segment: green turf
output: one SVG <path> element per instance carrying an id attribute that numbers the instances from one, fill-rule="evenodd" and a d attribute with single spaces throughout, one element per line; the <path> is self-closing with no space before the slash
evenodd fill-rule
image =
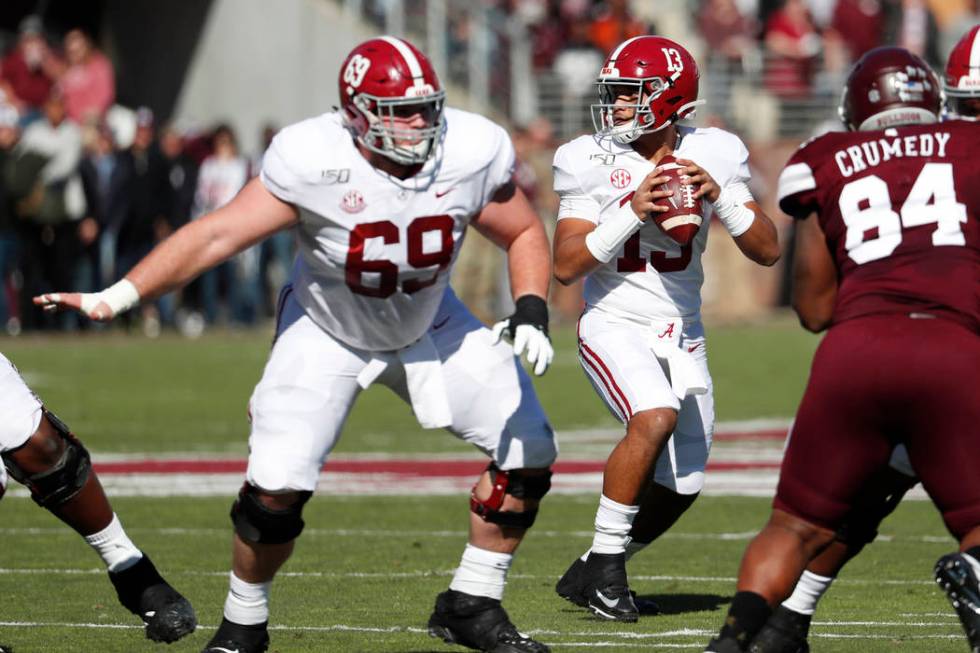
<path id="1" fill-rule="evenodd" d="M 0 342 L 3 353 L 15 363 L 41 398 L 97 451 L 114 452 L 187 451 L 244 453 L 248 429 L 246 415 L 247 400 L 260 375 L 270 346 L 268 332 L 218 332 L 193 341 L 169 335 L 156 340 L 107 333 L 83 337 L 28 337 Z M 719 420 L 792 416 L 803 390 L 808 367 L 817 339 L 788 321 L 762 326 L 709 328 L 709 362 L 715 386 L 716 412 Z M 337 452 L 430 452 L 470 450 L 441 431 L 425 431 L 418 427 L 408 407 L 385 387 L 372 387 L 358 399 Z M 557 430 L 616 425 L 591 388 L 576 360 L 573 330 L 564 327 L 554 334 L 557 355 L 552 369 L 535 383 L 542 401 Z"/>
<path id="2" fill-rule="evenodd" d="M 274 652 L 459 652 L 429 638 L 422 629 L 436 593 L 446 587 L 465 540 L 466 499 L 460 498 L 316 498 L 306 510 L 308 528 L 285 572 L 273 588 Z M 28 500 L 7 497 L 0 506 L 0 625 L 0 643 L 12 644 L 18 653 L 199 651 L 218 619 L 227 585 L 230 533 L 227 514 L 230 498 L 116 499 L 113 503 L 132 536 L 197 606 L 203 628 L 184 643 L 156 648 L 142 640 L 133 618 L 118 606 L 96 558 L 76 536 Z M 244 407 L 268 352 L 269 334 L 222 332 L 192 342 L 169 336 L 154 340 L 106 333 L 83 337 L 23 337 L 0 344 L 44 399 L 98 452 L 203 452 L 244 454 L 247 429 Z M 631 626 L 601 623 L 558 599 L 551 590 L 558 574 L 589 542 L 596 497 L 551 496 L 514 566 L 506 602 L 517 624 L 562 651 L 700 650 L 723 619 L 747 535 L 721 539 L 720 533 L 756 533 L 768 511 L 767 499 L 702 498 L 671 532 L 630 564 L 634 588 L 659 600 L 666 613 Z M 896 539 L 874 544 L 854 562 L 820 606 L 813 643 L 815 652 L 965 651 L 959 624 L 940 592 L 930 583 L 932 562 L 953 546 L 930 505 L 919 502 L 902 505 L 881 530 Z M 768 325 L 709 328 L 709 352 L 719 420 L 793 416 L 817 339 L 786 320 Z M 406 407 L 384 388 L 371 388 L 355 407 L 339 452 L 468 452 L 443 432 L 419 430 Z M 541 399 L 558 430 L 615 425 L 589 387 L 574 356 L 574 333 L 564 328 L 554 333 L 558 356 L 552 370 L 536 383 Z M 108 629 L 83 624 L 132 626 Z"/>
<path id="3" fill-rule="evenodd" d="M 437 593 L 446 587 L 464 542 L 465 498 L 316 498 L 306 509 L 308 532 L 301 538 L 294 556 L 273 588 L 272 603 L 275 625 L 273 651 L 288 653 L 343 651 L 420 653 L 460 651 L 431 639 L 421 630 Z M 548 497 L 538 522 L 514 564 L 505 602 L 516 623 L 560 651 L 698 650 L 721 624 L 734 588 L 733 577 L 746 542 L 745 537 L 719 538 L 720 534 L 756 532 L 769 510 L 765 499 L 703 497 L 670 533 L 629 564 L 633 587 L 661 603 L 664 615 L 644 617 L 635 626 L 598 622 L 555 596 L 551 587 L 566 565 L 588 545 L 594 497 Z M 881 529 L 887 540 L 874 544 L 854 562 L 824 600 L 814 626 L 813 646 L 816 652 L 957 652 L 965 649 L 959 626 L 940 591 L 929 581 L 931 564 L 952 546 L 930 504 L 909 501 Z M 3 597 L 1 623 L 132 625 L 135 620 L 119 607 L 94 555 L 74 535 L 26 499 L 7 499 L 5 503 L 1 583 Z M 203 628 L 187 640 L 161 650 L 180 652 L 199 651 L 219 617 L 227 585 L 228 543 L 227 499 L 117 499 L 114 504 L 135 541 L 153 555 L 158 566 L 196 605 Z M 36 625 L 32 627 L 0 627 L 0 642 L 12 645 L 17 653 L 84 652 L 130 652 L 150 649 L 138 630 Z M 67 569 L 91 573 L 56 572 Z"/>

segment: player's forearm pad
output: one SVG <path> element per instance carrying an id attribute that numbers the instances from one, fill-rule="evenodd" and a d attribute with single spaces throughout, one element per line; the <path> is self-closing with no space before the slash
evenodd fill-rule
<path id="1" fill-rule="evenodd" d="M 744 204 L 754 200 L 746 184 L 738 182 L 727 186 L 721 189 L 718 199 L 714 203 L 714 208 L 720 220 L 724 225 L 732 237 L 737 237 L 748 231 L 755 219 L 755 212 Z"/>
<path id="2" fill-rule="evenodd" d="M 603 263 L 610 261 L 616 254 L 622 246 L 643 224 L 637 217 L 628 204 L 610 219 L 600 224 L 586 236 L 585 241 L 586 247 L 595 259 Z"/>

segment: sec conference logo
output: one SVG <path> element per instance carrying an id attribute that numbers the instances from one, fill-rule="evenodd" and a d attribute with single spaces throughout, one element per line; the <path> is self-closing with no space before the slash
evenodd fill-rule
<path id="1" fill-rule="evenodd" d="M 361 211 L 365 208 L 365 203 L 363 195 L 358 190 L 351 190 L 344 195 L 341 202 L 341 208 L 348 213 L 357 213 Z"/>
<path id="2" fill-rule="evenodd" d="M 631 176 L 628 170 L 622 168 L 618 168 L 610 173 L 610 181 L 615 188 L 620 189 L 626 188 L 630 184 Z"/>

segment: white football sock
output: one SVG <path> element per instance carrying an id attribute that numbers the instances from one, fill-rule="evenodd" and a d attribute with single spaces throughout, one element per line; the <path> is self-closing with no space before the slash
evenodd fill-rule
<path id="1" fill-rule="evenodd" d="M 483 596 L 500 600 L 502 598 L 507 575 L 513 559 L 513 554 L 499 553 L 486 550 L 467 544 L 458 567 L 450 585 L 450 589 L 472 595 Z"/>
<path id="2" fill-rule="evenodd" d="M 224 617 L 231 622 L 244 625 L 252 625 L 268 622 L 269 614 L 268 600 L 271 581 L 262 583 L 249 583 L 239 578 L 231 571 L 229 589 L 224 608 Z"/>
<path id="3" fill-rule="evenodd" d="M 127 536 L 117 516 L 114 512 L 112 521 L 101 531 L 84 537 L 85 541 L 91 546 L 102 559 L 110 572 L 120 572 L 133 566 L 143 557 L 142 553 Z"/>
<path id="4" fill-rule="evenodd" d="M 601 554 L 612 554 L 624 552 L 629 539 L 629 534 L 635 517 L 639 510 L 639 506 L 621 504 L 601 495 L 595 519 L 595 533 L 591 551 Z"/>
<path id="5" fill-rule="evenodd" d="M 795 612 L 806 615 L 814 614 L 816 606 L 821 597 L 829 588 L 835 578 L 821 576 L 805 570 L 801 576 L 792 594 L 782 605 Z"/>

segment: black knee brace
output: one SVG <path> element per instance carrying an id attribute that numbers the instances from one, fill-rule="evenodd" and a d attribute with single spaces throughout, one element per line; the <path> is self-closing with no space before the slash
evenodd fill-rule
<path id="1" fill-rule="evenodd" d="M 59 506 L 76 496 L 86 483 L 91 472 L 91 461 L 89 453 L 79 440 L 70 431 L 67 425 L 50 412 L 45 409 L 42 414 L 54 428 L 55 432 L 65 442 L 65 448 L 59 460 L 47 470 L 33 474 L 29 474 L 20 468 L 13 458 L 13 454 L 23 447 L 2 454 L 4 464 L 11 477 L 23 484 L 30 490 L 32 499 L 40 506 L 49 509 Z"/>
<path id="2" fill-rule="evenodd" d="M 500 510 L 506 493 L 516 498 L 531 499 L 542 499 L 551 487 L 551 472 L 539 475 L 527 475 L 518 471 L 505 471 L 498 468 L 492 461 L 487 469 L 492 483 L 492 490 L 489 497 L 482 500 L 477 498 L 475 493 L 476 485 L 471 493 L 470 502 L 471 511 L 478 515 L 485 521 L 498 524 L 502 526 L 526 529 L 532 527 L 538 512 L 536 508 L 518 512 Z"/>
<path id="3" fill-rule="evenodd" d="M 237 534 L 245 541 L 267 544 L 280 544 L 292 541 L 302 533 L 305 524 L 300 515 L 304 505 L 312 495 L 310 491 L 298 492 L 299 498 L 296 503 L 283 510 L 273 510 L 264 505 L 258 498 L 258 489 L 246 482 L 232 507 L 230 515 Z"/>

